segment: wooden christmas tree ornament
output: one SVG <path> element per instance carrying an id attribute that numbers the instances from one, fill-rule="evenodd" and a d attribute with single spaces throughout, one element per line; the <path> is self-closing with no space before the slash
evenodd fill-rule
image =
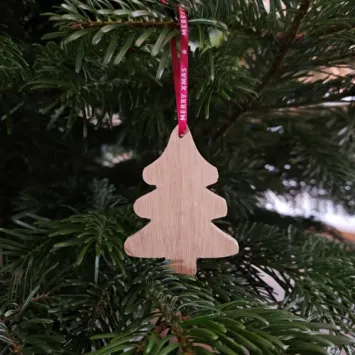
<path id="1" fill-rule="evenodd" d="M 216 258 L 230 256 L 238 253 L 238 243 L 233 238 L 216 227 L 210 220 L 226 216 L 227 212 L 226 201 L 206 188 L 218 181 L 218 171 L 203 158 L 198 151 L 189 129 L 183 138 L 179 138 L 177 127 L 171 135 L 167 148 L 155 162 L 145 168 L 143 172 L 143 180 L 151 185 L 156 185 L 157 189 L 137 200 L 134 205 L 134 209 L 137 215 L 152 220 L 145 227 L 127 239 L 124 246 L 126 253 L 131 256 L 146 258 L 165 258 L 173 260 L 171 266 L 177 273 L 196 274 L 196 258 Z"/>

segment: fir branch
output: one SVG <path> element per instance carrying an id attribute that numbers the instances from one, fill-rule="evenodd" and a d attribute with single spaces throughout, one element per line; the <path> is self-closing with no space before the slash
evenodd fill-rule
<path id="1" fill-rule="evenodd" d="M 342 24 L 331 26 L 325 29 L 321 36 L 322 37 L 337 34 L 339 34 L 345 31 L 353 30 L 355 29 L 355 25 L 349 25 L 345 23 L 343 24 Z"/>
<path id="2" fill-rule="evenodd" d="M 138 21 L 130 20 L 126 21 L 122 20 L 113 21 L 115 20 L 103 21 L 93 21 L 89 19 L 85 21 L 77 21 L 71 23 L 71 28 L 74 29 L 100 28 L 109 25 L 119 25 L 123 27 L 146 28 L 179 28 L 179 23 L 173 20 L 159 21 Z M 273 40 L 276 38 L 284 43 L 286 42 L 290 32 L 279 32 L 275 33 L 267 29 L 246 27 L 239 24 L 226 25 L 229 32 L 239 32 L 249 36 L 256 36 L 265 39 Z M 340 25 L 329 26 L 321 33 L 321 37 L 332 35 L 350 30 L 355 29 L 355 25 L 340 24 Z M 295 43 L 304 39 L 308 34 L 305 32 L 293 34 L 291 43 Z M 300 8 L 299 13 L 303 10 Z M 190 26 L 194 26 L 191 23 Z"/>
<path id="3" fill-rule="evenodd" d="M 10 336 L 9 339 L 11 342 L 11 346 L 10 344 L 11 350 L 14 354 L 20 355 L 23 355 L 23 352 L 20 344 L 15 338 Z"/>
<path id="4" fill-rule="evenodd" d="M 348 92 L 344 92 L 328 96 L 329 97 L 318 99 L 320 100 L 315 100 L 309 99 L 308 101 L 304 101 L 297 103 L 287 104 L 283 104 L 279 103 L 272 105 L 260 106 L 254 109 L 252 109 L 248 112 L 252 115 L 254 113 L 259 113 L 264 114 L 268 112 L 279 112 L 292 111 L 296 109 L 304 109 L 308 110 L 313 109 L 324 109 L 324 105 L 323 107 L 322 104 L 329 103 L 335 103 L 337 108 L 339 105 L 343 106 L 347 106 L 352 105 L 352 102 L 342 101 L 342 99 L 347 96 L 352 96 L 354 93 L 354 89 Z"/>
<path id="5" fill-rule="evenodd" d="M 270 82 L 278 71 L 282 64 L 285 58 L 289 52 L 291 46 L 296 38 L 303 19 L 306 15 L 311 3 L 311 0 L 303 0 L 301 3 L 299 8 L 289 29 L 281 42 L 277 53 L 268 70 L 255 90 L 258 95 L 256 98 L 252 97 L 247 101 L 237 115 L 230 121 L 225 123 L 217 132 L 214 138 L 217 138 L 221 136 L 225 136 L 234 125 L 237 120 L 255 103 L 260 94 L 263 90 Z"/>
<path id="6" fill-rule="evenodd" d="M 52 296 L 50 296 L 51 292 L 46 292 L 48 293 L 42 294 L 32 298 L 32 302 L 40 302 L 48 299 Z"/>
<path id="7" fill-rule="evenodd" d="M 74 29 L 82 29 L 99 27 L 103 27 L 107 25 L 117 25 L 129 27 L 142 28 L 178 28 L 179 26 L 178 22 L 168 21 L 130 21 L 92 21 L 88 20 L 88 21 L 73 22 L 71 26 Z"/>
<path id="8" fill-rule="evenodd" d="M 88 317 L 88 326 L 89 328 L 93 328 L 95 327 L 95 323 L 99 317 L 102 310 L 102 306 L 105 300 L 108 296 L 110 287 L 112 286 L 112 280 L 111 280 L 107 282 L 102 291 L 99 295 L 99 297 L 95 303 L 94 307 L 93 308 L 93 312 L 92 317 Z"/>
<path id="9" fill-rule="evenodd" d="M 122 247 L 125 238 L 140 227 L 130 204 L 143 191 L 138 187 L 142 169 L 165 144 L 165 139 L 173 124 L 174 98 L 168 42 L 177 34 L 176 12 L 161 5 L 160 1 L 64 0 L 61 9 L 67 14 L 51 18 L 62 31 L 50 35 L 50 39 L 70 35 L 62 46 L 49 42 L 46 46 L 34 45 L 44 33 L 25 32 L 27 42 L 17 47 L 16 42 L 0 41 L 0 49 L 6 52 L 0 60 L 0 88 L 12 88 L 10 95 L 4 95 L 5 109 L 18 106 L 17 87 L 26 87 L 19 94 L 24 103 L 22 112 L 13 121 L 13 136 L 1 130 L 0 139 L 5 155 L 0 158 L 0 213 L 5 195 L 6 216 L 1 218 L 0 241 L 6 264 L 0 271 L 0 353 L 14 353 L 10 336 L 18 342 L 23 354 L 81 354 L 91 352 L 108 355 L 113 353 L 138 354 L 206 353 L 197 344 L 209 344 L 208 352 L 228 353 L 293 354 L 326 353 L 330 346 L 354 354 L 354 345 L 340 334 L 354 335 L 354 252 L 341 239 L 332 242 L 318 236 L 323 232 L 336 235 L 336 231 L 300 218 L 263 215 L 257 210 L 258 197 L 270 190 L 291 200 L 299 191 L 307 190 L 312 197 L 330 198 L 350 211 L 354 211 L 354 104 L 338 109 L 323 108 L 322 102 L 354 95 L 353 73 L 345 77 L 327 72 L 329 66 L 351 65 L 355 10 L 350 0 L 338 2 L 323 0 L 308 2 L 272 0 L 267 11 L 262 1 L 206 0 L 201 6 L 190 0 L 184 1 L 191 19 L 191 42 L 197 47 L 190 59 L 191 99 L 199 101 L 191 106 L 191 126 L 202 154 L 219 168 L 221 178 L 217 187 L 228 198 L 229 214 L 225 220 L 217 222 L 237 238 L 241 246 L 239 256 L 218 260 L 200 260 L 197 278 L 175 275 L 164 261 L 128 259 Z M 121 145 L 133 149 L 138 158 L 114 168 L 104 168 L 96 158 L 103 153 L 101 147 L 115 143 L 111 156 L 122 155 Z M 212 141 L 197 133 L 224 125 L 223 116 L 232 119 L 232 112 L 243 118 L 225 141 Z M 98 183 L 89 191 L 85 187 L 95 177 L 107 177 L 118 186 Z M 116 114 L 122 124 L 111 131 L 101 128 Z M 261 271 L 275 281 L 285 293 L 275 297 L 276 289 L 261 275 Z M 123 191 L 129 201 L 119 202 L 115 188 Z M 72 139 L 62 139 L 62 133 L 68 125 Z M 240 222 L 244 219 L 262 222 L 257 225 Z M 317 334 L 319 329 L 328 329 L 330 334 Z M 49 133 L 46 129 L 49 120 L 54 130 Z M 83 124 L 86 148 L 82 144 Z M 28 65 L 21 60 L 28 54 Z M 327 323 L 309 324 L 307 320 Z M 304 233 L 312 227 L 314 234 Z M 170 0 L 174 9 L 178 2 Z M 103 339 L 98 333 L 108 333 Z M 322 70 L 321 80 L 316 74 Z"/>

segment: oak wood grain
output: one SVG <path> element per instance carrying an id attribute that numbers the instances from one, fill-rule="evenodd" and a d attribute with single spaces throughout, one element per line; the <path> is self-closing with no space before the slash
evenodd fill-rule
<path id="1" fill-rule="evenodd" d="M 124 246 L 126 253 L 131 256 L 146 258 L 165 258 L 173 260 L 171 266 L 177 273 L 196 274 L 196 258 L 216 258 L 234 255 L 238 252 L 238 244 L 236 240 L 216 227 L 210 220 L 226 216 L 227 212 L 227 205 L 224 199 L 210 191 L 205 187 L 218 182 L 218 170 L 206 161 L 197 150 L 190 131 L 180 139 L 176 128 L 172 133 L 166 149 L 160 157 L 143 171 L 143 180 L 149 184 L 158 186 L 155 190 L 137 200 L 134 205 L 134 209 L 137 215 L 152 220 L 145 227 L 127 239 Z"/>

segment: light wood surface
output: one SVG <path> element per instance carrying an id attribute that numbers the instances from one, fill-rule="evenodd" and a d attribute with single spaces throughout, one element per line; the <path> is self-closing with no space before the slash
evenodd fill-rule
<path id="1" fill-rule="evenodd" d="M 234 255 L 238 252 L 238 243 L 233 238 L 216 227 L 210 220 L 226 216 L 227 212 L 226 201 L 205 187 L 218 182 L 218 171 L 201 156 L 196 147 L 189 130 L 183 138 L 178 137 L 177 127 L 171 135 L 167 148 L 155 162 L 145 168 L 143 172 L 143 180 L 149 184 L 158 186 L 155 190 L 137 200 L 134 205 L 134 209 L 137 215 L 152 220 L 145 227 L 127 239 L 124 246 L 126 253 L 131 256 L 146 258 L 166 258 L 172 260 L 172 267 L 177 273 L 196 274 L 196 258 L 216 258 Z"/>

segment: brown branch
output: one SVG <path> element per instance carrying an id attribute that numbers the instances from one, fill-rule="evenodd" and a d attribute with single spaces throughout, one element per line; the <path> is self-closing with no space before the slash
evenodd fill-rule
<path id="1" fill-rule="evenodd" d="M 81 21 L 72 23 L 71 27 L 74 29 L 81 29 L 97 27 L 102 27 L 106 25 L 117 24 L 123 26 L 141 28 L 178 28 L 179 26 L 178 22 L 174 21 L 132 21 L 134 20 L 124 21 L 119 20 L 117 21 L 92 21 Z M 228 27 L 228 30 L 232 32 L 234 31 L 243 33 L 249 36 L 257 36 L 266 39 L 272 40 L 276 38 L 285 41 L 287 34 L 286 32 L 282 32 L 274 33 L 269 31 L 269 30 L 249 28 L 234 24 L 234 25 Z M 324 32 L 320 34 L 321 37 L 349 30 L 355 29 L 355 25 L 350 26 L 345 24 L 340 24 L 327 27 Z M 304 38 L 306 34 L 305 33 L 301 33 L 294 36 L 293 43 L 294 43 Z"/>
<path id="2" fill-rule="evenodd" d="M 345 97 L 350 96 L 354 96 L 355 90 L 347 91 L 331 95 L 325 98 L 321 98 L 318 100 L 303 101 L 303 102 L 281 105 L 260 106 L 256 108 L 249 111 L 251 113 L 264 113 L 272 111 L 278 112 L 282 112 L 289 111 L 296 109 L 318 109 L 325 106 L 320 106 L 326 103 L 328 104 L 334 102 L 338 104 L 335 106 L 327 106 L 327 110 L 335 107 L 339 107 L 339 103 L 342 106 L 348 106 L 353 103 L 349 101 L 340 101 Z"/>
<path id="3" fill-rule="evenodd" d="M 2 94 L 10 92 L 12 89 L 13 88 L 4 88 L 0 87 L 0 94 Z"/>
<path id="4" fill-rule="evenodd" d="M 234 30 L 242 32 L 246 34 L 253 35 L 253 34 L 258 36 L 264 38 L 272 39 L 277 38 L 281 40 L 285 38 L 286 34 L 285 32 L 279 32 L 275 34 L 267 30 L 260 30 L 256 29 L 256 30 L 246 28 L 238 27 L 232 27 L 228 30 Z M 337 34 L 346 31 L 353 30 L 355 29 L 355 25 L 339 24 L 341 25 L 333 25 L 326 28 L 318 33 L 317 32 L 318 39 L 331 35 Z M 295 43 L 303 39 L 308 33 L 298 33 L 295 37 L 292 43 Z"/>
<path id="5" fill-rule="evenodd" d="M 290 47 L 298 36 L 298 32 L 302 21 L 305 16 L 306 15 L 311 3 L 311 0 L 303 0 L 301 4 L 289 30 L 285 34 L 281 41 L 278 51 L 270 67 L 262 79 L 255 91 L 259 95 L 263 90 L 270 82 L 282 64 L 290 49 Z M 217 133 L 214 138 L 218 138 L 220 136 L 225 136 L 234 125 L 237 120 L 255 103 L 256 99 L 255 97 L 251 97 L 244 105 L 237 115 L 234 119 L 225 123 L 220 129 Z"/>
<path id="6" fill-rule="evenodd" d="M 72 23 L 71 27 L 74 29 L 84 29 L 88 28 L 101 27 L 114 24 L 120 25 L 123 27 L 148 28 L 179 28 L 179 23 L 175 21 L 163 21 L 159 22 L 153 21 L 120 21 L 122 20 L 114 21 L 92 21 L 81 21 Z M 244 35 L 261 37 L 265 39 L 271 39 L 277 38 L 282 39 L 285 37 L 285 33 L 280 32 L 275 34 L 267 30 L 259 29 L 254 29 L 237 25 L 228 26 L 228 30 L 232 32 L 234 31 L 246 34 Z M 305 34 L 301 34 L 294 40 L 298 40 L 303 38 Z"/>
<path id="7" fill-rule="evenodd" d="M 94 306 L 93 311 L 92 318 L 89 318 L 88 321 L 88 327 L 94 327 L 97 319 L 100 314 L 101 310 L 101 305 L 108 294 L 110 286 L 111 286 L 111 281 L 107 282 L 104 289 L 103 289 L 101 294 Z"/>
<path id="8" fill-rule="evenodd" d="M 352 102 L 340 101 L 335 102 L 339 105 L 333 106 L 320 106 L 324 103 L 328 103 L 328 101 L 316 101 L 311 103 L 304 103 L 294 104 L 286 106 L 261 106 L 256 109 L 252 109 L 248 111 L 248 117 L 252 117 L 255 118 L 255 115 L 262 115 L 268 113 L 275 114 L 279 113 L 281 114 L 288 113 L 295 111 L 299 111 L 303 110 L 310 111 L 318 110 L 326 108 L 329 110 L 339 107 L 344 107 L 349 106 Z"/>
<path id="9" fill-rule="evenodd" d="M 255 109 L 251 110 L 247 113 L 252 115 L 255 114 L 275 113 L 279 112 L 281 113 L 288 112 L 296 110 L 317 110 L 326 108 L 321 104 L 327 104 L 335 102 L 335 106 L 327 106 L 325 107 L 329 110 L 333 108 L 344 107 L 348 106 L 353 103 L 349 101 L 340 101 L 344 97 L 343 93 L 338 95 L 334 95 L 326 99 L 322 99 L 314 101 L 306 102 L 301 102 L 299 103 L 280 106 L 277 105 L 273 106 L 261 106 Z"/>
<path id="10" fill-rule="evenodd" d="M 329 26 L 321 35 L 321 37 L 325 36 L 339 33 L 344 31 L 351 30 L 355 29 L 355 25 L 352 25 L 350 26 L 346 24 L 341 24 L 337 25 Z"/>
<path id="11" fill-rule="evenodd" d="M 31 301 L 35 302 L 39 302 L 47 299 L 50 298 L 50 292 L 48 292 L 48 293 L 40 295 L 31 299 L 33 300 Z"/>
<path id="12" fill-rule="evenodd" d="M 14 338 L 13 337 L 9 337 L 9 338 L 11 341 L 11 345 L 10 345 L 12 353 L 19 355 L 23 355 L 23 354 L 20 343 Z"/>
<path id="13" fill-rule="evenodd" d="M 156 28 L 178 28 L 179 26 L 178 22 L 168 21 L 163 21 L 159 22 L 151 21 L 144 21 L 146 22 L 140 21 L 82 21 L 73 23 L 71 27 L 74 29 L 81 29 L 97 27 L 102 27 L 106 25 L 110 25 L 115 24 L 123 26 L 139 28 L 147 28 L 151 27 Z"/>

